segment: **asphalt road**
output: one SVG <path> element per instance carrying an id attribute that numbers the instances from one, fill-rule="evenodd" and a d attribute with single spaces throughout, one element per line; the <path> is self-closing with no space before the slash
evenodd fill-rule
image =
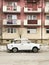
<path id="1" fill-rule="evenodd" d="M 38 53 L 27 52 L 23 52 L 13 53 L 1 52 L 0 53 L 0 65 L 49 65 L 49 51 L 41 51 Z"/>

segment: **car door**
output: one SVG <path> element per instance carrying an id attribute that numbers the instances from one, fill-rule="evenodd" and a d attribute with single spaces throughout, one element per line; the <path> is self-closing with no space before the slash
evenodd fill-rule
<path id="1" fill-rule="evenodd" d="M 21 44 L 21 49 L 24 50 L 30 50 L 31 48 L 30 42 L 29 44 L 27 41 L 22 41 Z"/>

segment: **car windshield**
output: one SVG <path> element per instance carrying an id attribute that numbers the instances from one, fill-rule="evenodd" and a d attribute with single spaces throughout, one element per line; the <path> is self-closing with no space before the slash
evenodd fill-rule
<path id="1" fill-rule="evenodd" d="M 16 39 L 18 40 L 13 40 L 13 43 L 22 43 L 20 42 L 27 43 L 25 42 L 30 43 L 32 42 L 30 40 L 22 39 Z"/>
<path id="2" fill-rule="evenodd" d="M 28 40 L 22 40 L 23 43 L 27 43 L 25 42 L 30 43 L 32 42 Z"/>

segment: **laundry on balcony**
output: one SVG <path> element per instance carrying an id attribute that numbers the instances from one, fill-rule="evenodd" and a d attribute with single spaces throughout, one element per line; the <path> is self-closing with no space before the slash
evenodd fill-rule
<path id="1" fill-rule="evenodd" d="M 8 20 L 7 24 L 13 24 L 13 22 L 9 22 Z"/>

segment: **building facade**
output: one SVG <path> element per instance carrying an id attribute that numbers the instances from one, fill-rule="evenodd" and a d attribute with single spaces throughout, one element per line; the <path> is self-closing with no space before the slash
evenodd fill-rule
<path id="1" fill-rule="evenodd" d="M 2 43 L 5 44 L 6 44 L 10 42 L 14 39 L 22 37 L 20 38 L 27 38 L 31 40 L 32 42 L 45 43 L 49 43 L 49 0 L 0 0 L 0 5 L 1 3 L 0 8 L 0 20 L 1 24 L 0 22 L 1 26 L 0 24 L 1 28 L 1 36 L 0 34 L 1 38 L 0 39 L 2 39 Z"/>

